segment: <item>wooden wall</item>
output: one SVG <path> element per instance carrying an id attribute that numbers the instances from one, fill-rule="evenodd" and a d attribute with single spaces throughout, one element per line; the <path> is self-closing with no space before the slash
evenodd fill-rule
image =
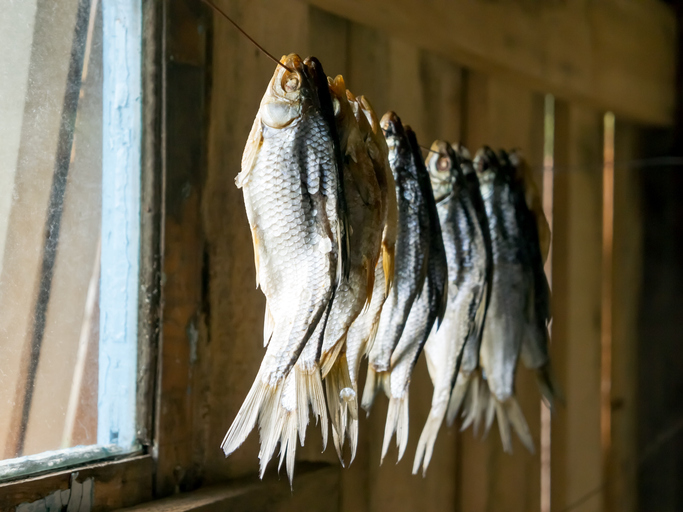
<path id="1" fill-rule="evenodd" d="M 252 246 L 241 194 L 234 184 L 247 135 L 274 66 L 225 21 L 189 0 L 169 3 L 167 75 L 174 80 L 166 93 L 168 124 L 165 198 L 164 269 L 165 281 L 157 439 L 158 448 L 157 494 L 161 495 L 254 474 L 258 466 L 258 437 L 255 431 L 239 450 L 226 460 L 218 447 L 247 393 L 262 358 L 263 295 L 255 287 Z M 634 456 L 633 385 L 627 376 L 633 366 L 633 311 L 637 308 L 638 216 L 628 206 L 636 191 L 630 177 L 616 179 L 615 253 L 627 255 L 615 263 L 614 346 L 620 355 L 614 359 L 614 412 L 612 452 L 604 452 L 600 432 L 602 239 L 602 110 L 578 101 L 557 101 L 555 117 L 555 156 L 553 280 L 554 293 L 553 358 L 566 401 L 552 417 L 551 486 L 553 512 L 585 499 L 582 510 L 602 510 L 614 495 L 614 511 L 633 508 Z M 348 87 L 356 94 L 365 94 L 380 113 L 392 108 L 413 128 L 425 146 L 436 137 L 465 142 L 473 151 L 482 144 L 523 148 L 541 186 L 544 138 L 544 91 L 490 70 L 466 68 L 412 39 L 355 22 L 297 0 L 232 0 L 221 4 L 247 32 L 275 55 L 293 52 L 319 57 L 329 75 L 343 74 Z M 294 481 L 294 493 L 305 492 L 333 511 L 540 511 L 540 400 L 532 374 L 521 368 L 516 389 L 538 450 L 531 455 L 515 439 L 513 455 L 504 454 L 495 428 L 485 441 L 443 427 L 426 479 L 410 474 L 417 438 L 429 409 L 432 388 L 422 359 L 411 383 L 411 437 L 404 461 L 395 466 L 391 450 L 382 468 L 378 467 L 387 403 L 381 399 L 368 419 L 361 418 L 359 455 L 350 469 L 339 470 L 338 493 L 319 495 L 298 488 L 317 485 L 311 477 Z M 331 447 L 324 454 L 315 427 L 310 427 L 306 447 L 298 449 L 298 460 L 339 464 Z M 617 144 L 618 155 L 629 155 L 629 131 L 620 129 Z M 605 478 L 611 467 L 621 476 Z M 190 360 L 189 372 L 181 363 Z"/>

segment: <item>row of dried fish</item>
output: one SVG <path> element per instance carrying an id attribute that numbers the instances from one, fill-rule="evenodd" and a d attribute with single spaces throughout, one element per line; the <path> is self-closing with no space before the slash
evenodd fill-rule
<path id="1" fill-rule="evenodd" d="M 318 59 L 291 55 L 282 58 L 263 98 L 247 142 L 237 183 L 242 189 L 253 240 L 257 281 L 267 300 L 263 333 L 266 353 L 252 387 L 222 444 L 226 457 L 240 446 L 258 422 L 261 440 L 260 461 L 262 475 L 279 442 L 281 462 L 292 479 L 297 439 L 304 445 L 310 407 L 321 428 L 325 446 L 330 422 L 333 442 L 341 461 L 347 438 L 353 461 L 358 441 L 359 372 L 362 357 L 368 356 L 368 372 L 360 405 L 368 411 L 380 389 L 389 397 L 382 460 L 395 433 L 401 459 L 408 441 L 408 390 L 413 369 L 424 347 L 434 390 L 431 410 L 419 442 L 413 470 L 427 469 L 439 428 L 446 417 L 451 424 L 460 411 L 465 425 L 484 423 L 487 430 L 496 415 L 504 447 L 510 450 L 510 425 L 531 450 L 534 446 L 513 391 L 518 357 L 538 372 L 543 394 L 551 404 L 557 393 L 548 361 L 549 288 L 542 268 L 550 236 L 537 194 L 518 155 L 481 150 L 472 162 L 464 148 L 436 141 L 425 164 L 414 132 L 390 111 L 380 121 L 367 100 L 348 91 L 342 78 L 327 78 Z"/>

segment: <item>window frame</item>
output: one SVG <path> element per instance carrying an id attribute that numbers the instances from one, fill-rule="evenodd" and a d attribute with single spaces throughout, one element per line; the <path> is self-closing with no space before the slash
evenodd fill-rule
<path id="1" fill-rule="evenodd" d="M 160 373 L 158 366 L 162 296 L 162 223 L 164 218 L 162 194 L 164 178 L 164 147 L 163 82 L 165 74 L 164 39 L 165 17 L 169 8 L 163 0 L 141 0 L 142 32 L 141 78 L 142 82 L 142 117 L 140 211 L 140 248 L 138 296 L 138 339 L 136 381 L 136 436 L 141 449 L 118 456 L 79 463 L 0 482 L 0 510 L 11 510 L 23 503 L 30 503 L 45 498 L 56 491 L 67 491 L 76 482 L 93 481 L 92 510 L 106 510 L 129 506 L 153 499 L 158 449 L 154 446 L 155 428 L 155 410 L 160 407 L 156 393 Z"/>

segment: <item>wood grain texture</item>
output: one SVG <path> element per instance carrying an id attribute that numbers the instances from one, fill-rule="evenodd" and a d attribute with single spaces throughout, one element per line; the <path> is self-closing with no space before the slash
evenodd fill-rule
<path id="1" fill-rule="evenodd" d="M 286 479 L 269 478 L 263 481 L 254 478 L 240 479 L 226 485 L 206 487 L 196 491 L 124 509 L 120 512 L 217 512 L 249 510 L 251 512 L 291 512 L 304 510 L 312 512 L 334 512 L 338 510 L 339 468 L 322 465 L 314 465 L 310 468 L 304 468 L 298 476 L 295 493 L 290 488 Z"/>
<path id="2" fill-rule="evenodd" d="M 355 22 L 380 30 L 476 70 L 504 78 L 511 78 L 530 88 L 575 101 L 581 101 L 648 123 L 671 124 L 673 120 L 675 58 L 674 53 L 675 17 L 669 8 L 654 0 L 631 2 L 620 0 L 597 2 L 584 1 L 571 3 L 530 1 L 490 2 L 482 0 L 460 0 L 455 2 L 407 0 L 306 0 L 312 4 Z"/>
<path id="3" fill-rule="evenodd" d="M 75 472 L 78 481 L 82 482 L 89 478 L 95 478 L 93 512 L 107 511 L 151 500 L 153 484 L 153 461 L 151 455 L 142 455 L 124 460 L 94 464 L 73 470 L 67 470 L 14 482 L 0 484 L 0 510 L 13 511 L 16 506 L 22 503 L 31 503 L 47 496 L 54 491 L 69 489 L 72 476 Z"/>
<path id="4" fill-rule="evenodd" d="M 643 230 L 642 201 L 639 183 L 641 171 L 619 163 L 639 158 L 639 131 L 637 126 L 617 119 L 615 130 L 614 212 L 613 266 L 612 361 L 611 396 L 611 446 L 607 468 L 608 491 L 606 495 L 607 511 L 634 512 L 637 508 L 636 489 L 637 461 L 637 384 L 638 313 L 641 297 L 642 276 Z"/>
<path id="5" fill-rule="evenodd" d="M 513 433 L 513 455 L 503 453 L 497 426 L 493 425 L 487 439 L 475 439 L 471 428 L 462 434 L 462 439 L 459 466 L 459 510 L 522 511 L 537 511 L 540 507 L 540 397 L 534 375 L 520 364 L 516 376 L 515 393 L 529 426 L 536 449 L 536 454 L 530 454 Z M 488 77 L 477 72 L 469 71 L 466 75 L 466 95 L 465 143 L 473 153 L 485 143 L 495 150 L 502 148 L 520 148 L 533 169 L 540 169 L 543 157 L 543 122 L 542 97 L 522 87 L 515 87 L 501 80 Z"/>
<path id="6" fill-rule="evenodd" d="M 602 115 L 593 110 L 556 102 L 555 157 L 553 271 L 553 340 L 551 351 L 559 382 L 567 403 L 557 408 L 552 421 L 551 471 L 552 510 L 560 510 L 595 492 L 581 508 L 586 511 L 601 511 L 603 501 L 601 492 L 603 459 L 600 437 L 601 291 L 602 232 Z"/>
<path id="7" fill-rule="evenodd" d="M 163 108 L 165 112 L 163 156 L 165 179 L 163 203 L 163 236 L 161 345 L 158 370 L 160 381 L 157 391 L 155 450 L 157 455 L 157 495 L 162 496 L 196 487 L 201 476 L 201 464 L 194 452 L 199 448 L 194 439 L 204 431 L 201 422 L 195 419 L 202 394 L 194 392 L 202 375 L 197 369 L 197 347 L 203 342 L 202 287 L 204 240 L 200 209 L 204 176 L 204 153 L 205 136 L 203 115 L 205 86 L 204 39 L 196 36 L 202 24 L 203 8 L 191 0 L 166 3 L 167 53 L 164 57 L 164 78 L 166 84 Z"/>

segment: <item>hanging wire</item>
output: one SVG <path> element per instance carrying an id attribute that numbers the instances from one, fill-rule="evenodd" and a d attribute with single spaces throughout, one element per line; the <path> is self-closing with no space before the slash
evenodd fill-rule
<path id="1" fill-rule="evenodd" d="M 245 31 L 220 8 L 212 2 L 208 0 L 200 0 L 209 6 L 224 17 L 226 19 L 243 35 L 262 52 L 271 59 L 278 65 L 281 66 L 291 72 L 295 72 L 290 67 L 281 62 L 275 56 L 270 53 L 258 43 Z"/>

